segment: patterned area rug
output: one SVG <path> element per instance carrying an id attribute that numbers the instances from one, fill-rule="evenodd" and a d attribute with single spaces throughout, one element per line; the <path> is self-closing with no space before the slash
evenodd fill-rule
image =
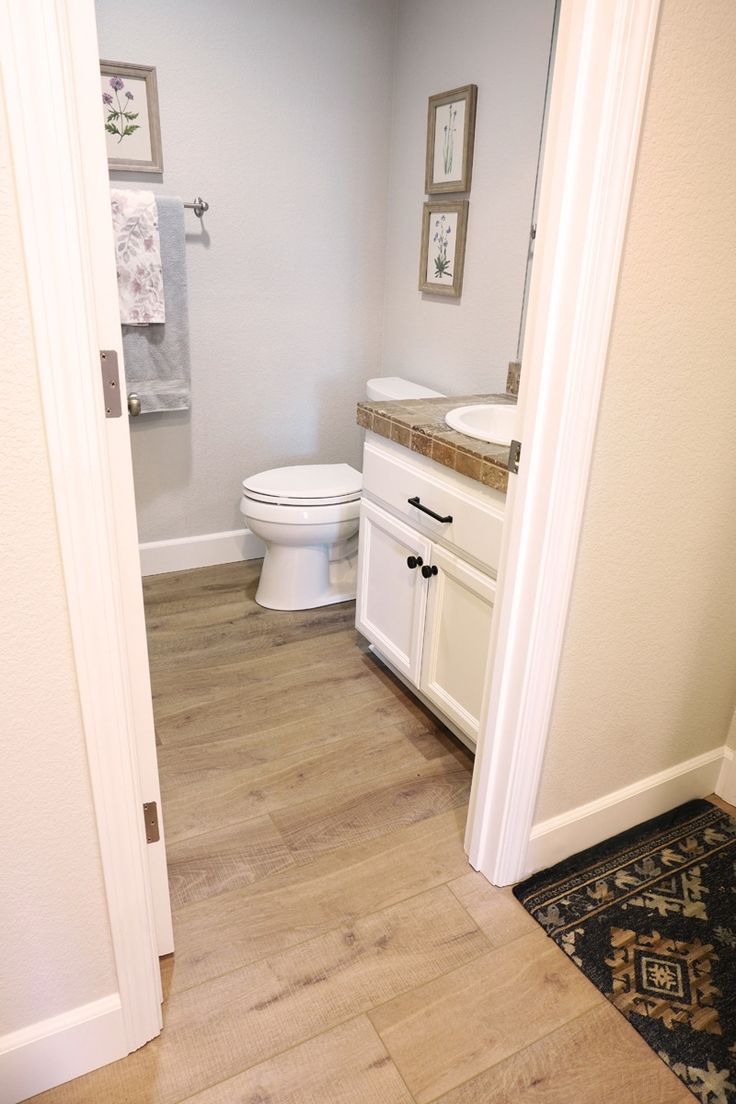
<path id="1" fill-rule="evenodd" d="M 707 801 L 693 801 L 579 854 L 519 884 L 514 890 L 518 900 L 703 1104 L 736 1104 L 736 821 Z"/>

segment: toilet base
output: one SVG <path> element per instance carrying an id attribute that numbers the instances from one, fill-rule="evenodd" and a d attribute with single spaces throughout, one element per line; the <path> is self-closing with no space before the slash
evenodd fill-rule
<path id="1" fill-rule="evenodd" d="M 284 611 L 309 609 L 337 603 L 355 600 L 357 580 L 357 555 L 353 552 L 340 559 L 330 559 L 330 548 L 323 545 L 311 547 L 295 547 L 286 545 L 268 544 L 254 601 L 265 608 Z"/>

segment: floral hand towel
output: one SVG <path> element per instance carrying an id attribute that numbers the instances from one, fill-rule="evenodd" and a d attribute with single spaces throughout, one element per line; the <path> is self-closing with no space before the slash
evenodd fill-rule
<path id="1" fill-rule="evenodd" d="M 111 188 L 111 198 L 121 323 L 140 326 L 165 322 L 163 279 L 156 199 L 152 192 Z"/>

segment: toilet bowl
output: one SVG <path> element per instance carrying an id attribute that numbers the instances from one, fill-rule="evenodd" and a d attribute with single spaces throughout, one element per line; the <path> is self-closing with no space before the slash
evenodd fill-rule
<path id="1" fill-rule="evenodd" d="M 307 609 L 356 599 L 357 551 L 362 473 L 345 463 L 322 465 L 301 465 L 271 469 L 243 480 L 240 508 L 249 529 L 265 543 L 266 550 L 255 600 L 263 607 L 279 610 Z M 440 397 L 440 393 L 398 377 L 383 377 L 367 380 L 367 397 L 372 400 L 389 400 Z"/>
<path id="2" fill-rule="evenodd" d="M 347 464 L 329 465 L 304 465 L 269 470 L 244 480 L 240 508 L 249 529 L 266 543 L 266 551 L 256 596 L 257 603 L 268 608 L 282 610 L 306 609 L 354 599 L 356 588 L 357 544 L 362 474 Z"/>

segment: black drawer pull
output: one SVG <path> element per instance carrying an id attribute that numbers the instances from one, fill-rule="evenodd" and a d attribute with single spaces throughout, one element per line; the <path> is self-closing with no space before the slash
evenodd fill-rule
<path id="1" fill-rule="evenodd" d="M 407 559 L 407 566 L 412 570 L 423 565 L 423 560 L 421 556 L 416 556 L 410 555 Z"/>
<path id="2" fill-rule="evenodd" d="M 438 569 L 436 565 L 424 565 L 421 569 L 421 573 L 424 578 L 428 579 L 438 574 Z"/>
<path id="3" fill-rule="evenodd" d="M 441 516 L 421 503 L 419 496 L 407 499 L 409 504 L 415 507 L 439 522 L 446 524 L 452 523 L 453 519 L 453 515 Z"/>

